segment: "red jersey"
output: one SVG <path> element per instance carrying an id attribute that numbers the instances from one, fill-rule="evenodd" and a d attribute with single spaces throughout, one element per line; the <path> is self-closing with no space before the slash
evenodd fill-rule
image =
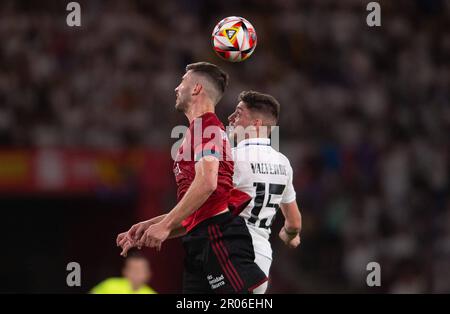
<path id="1" fill-rule="evenodd" d="M 173 169 L 177 185 L 177 199 L 180 201 L 188 189 L 195 177 L 195 164 L 201 157 L 211 155 L 219 158 L 218 180 L 216 189 L 203 204 L 181 223 L 188 232 L 201 222 L 219 213 L 227 208 L 231 190 L 233 189 L 233 184 L 232 180 L 234 168 L 234 163 L 231 156 L 231 150 L 229 141 L 223 125 L 214 113 L 208 112 L 193 120 L 184 137 L 183 143 L 178 150 Z"/>

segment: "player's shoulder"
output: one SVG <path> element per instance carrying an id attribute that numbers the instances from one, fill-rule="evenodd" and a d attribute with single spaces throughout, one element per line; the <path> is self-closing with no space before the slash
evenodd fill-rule
<path id="1" fill-rule="evenodd" d="M 216 126 L 220 128 L 220 129 L 224 129 L 224 126 L 215 113 L 211 112 L 207 112 L 202 115 L 196 118 L 190 123 L 189 128 L 193 133 L 194 129 L 199 129 L 203 130 L 207 128 L 207 127 Z"/>
<path id="2" fill-rule="evenodd" d="M 223 127 L 223 125 L 222 123 L 215 113 L 211 112 L 205 112 L 200 118 L 205 127 L 213 125 L 221 127 Z"/>
<path id="3" fill-rule="evenodd" d="M 290 162 L 289 158 L 282 153 L 280 151 L 276 150 L 272 147 L 272 149 L 275 155 L 276 153 L 279 159 L 279 162 L 285 165 L 286 165 L 290 166 Z"/>

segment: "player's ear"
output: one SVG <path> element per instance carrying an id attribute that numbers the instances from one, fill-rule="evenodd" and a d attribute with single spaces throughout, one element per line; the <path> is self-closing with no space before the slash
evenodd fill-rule
<path id="1" fill-rule="evenodd" d="M 254 119 L 253 122 L 253 126 L 258 127 L 262 126 L 263 124 L 263 120 L 261 119 Z"/>
<path id="2" fill-rule="evenodd" d="M 203 88 L 203 86 L 201 84 L 197 83 L 196 83 L 193 90 L 192 95 L 196 95 L 200 94 L 200 93 Z"/>

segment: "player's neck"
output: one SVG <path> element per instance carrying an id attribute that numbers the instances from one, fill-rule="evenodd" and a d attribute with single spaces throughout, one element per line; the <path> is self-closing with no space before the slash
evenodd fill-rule
<path id="1" fill-rule="evenodd" d="M 256 135 L 247 135 L 245 138 L 245 140 L 251 140 L 264 139 L 262 140 L 266 139 L 269 139 L 269 137 L 265 136 L 259 136 L 255 134 Z"/>
<path id="2" fill-rule="evenodd" d="M 266 136 L 252 135 L 250 135 L 245 138 L 247 139 L 268 139 L 268 137 Z"/>
<path id="3" fill-rule="evenodd" d="M 245 134 L 246 139 L 265 139 L 269 138 L 269 135 L 266 129 L 261 130 L 261 129 L 257 127 L 251 132 L 249 132 Z"/>
<path id="4" fill-rule="evenodd" d="M 188 111 L 184 112 L 189 121 L 191 124 L 193 120 L 199 117 L 208 112 L 210 112 L 214 113 L 215 111 L 215 107 L 212 103 L 208 101 L 204 101 L 204 102 L 193 104 Z"/>

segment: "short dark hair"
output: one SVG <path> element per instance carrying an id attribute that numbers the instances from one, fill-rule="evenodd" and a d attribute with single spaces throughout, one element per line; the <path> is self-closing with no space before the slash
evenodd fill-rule
<path id="1" fill-rule="evenodd" d="M 199 72 L 205 74 L 209 78 L 210 78 L 213 83 L 216 87 L 219 92 L 221 97 L 225 91 L 229 78 L 228 74 L 216 65 L 206 62 L 196 62 L 198 63 L 193 63 L 186 66 L 186 73 L 190 70 L 194 72 Z"/>
<path id="2" fill-rule="evenodd" d="M 272 116 L 275 120 L 275 123 L 277 123 L 279 117 L 280 107 L 280 103 L 271 95 L 258 92 L 254 91 L 244 91 L 239 94 L 238 101 L 243 101 L 251 111 L 258 112 L 263 114 Z"/>

